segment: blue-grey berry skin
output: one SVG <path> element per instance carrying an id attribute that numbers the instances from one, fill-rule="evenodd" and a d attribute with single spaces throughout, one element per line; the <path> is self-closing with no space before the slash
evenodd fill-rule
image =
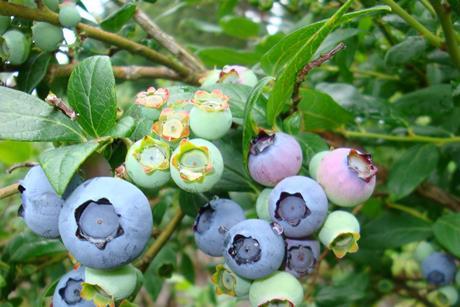
<path id="1" fill-rule="evenodd" d="M 318 260 L 320 255 L 320 246 L 319 241 L 315 240 L 310 240 L 302 239 L 304 240 L 285 239 L 286 247 L 286 255 L 285 270 L 293 275 L 298 278 L 300 278 L 309 274 L 313 271 Z"/>
<path id="2" fill-rule="evenodd" d="M 195 241 L 201 251 L 211 256 L 217 257 L 222 256 L 224 246 L 223 244 L 226 233 L 232 226 L 244 220 L 245 218 L 244 212 L 237 203 L 229 199 L 216 199 L 211 201 L 201 208 L 193 226 Z"/>
<path id="3" fill-rule="evenodd" d="M 85 281 L 85 271 L 84 267 L 80 266 L 77 270 L 73 270 L 67 273 L 61 278 L 56 286 L 52 302 L 54 307 L 93 307 L 96 305 L 91 301 L 84 300 L 80 297 L 81 283 Z"/>
<path id="4" fill-rule="evenodd" d="M 59 237 L 59 233 L 58 226 L 59 216 L 64 200 L 73 190 L 80 181 L 78 176 L 74 177 L 62 197 L 57 195 L 47 178 L 41 166 L 34 166 L 29 170 L 24 179 L 19 181 L 19 190 L 21 193 L 22 204 L 18 211 L 19 215 L 23 217 L 28 227 L 35 233 L 47 238 L 55 238 Z"/>
<path id="5" fill-rule="evenodd" d="M 269 210 L 272 220 L 282 226 L 285 236 L 293 238 L 300 238 L 310 235 L 320 227 L 326 217 L 328 208 L 328 201 L 325 193 L 321 186 L 315 181 L 308 177 L 302 176 L 292 176 L 284 179 L 275 186 L 269 197 Z"/>
<path id="6" fill-rule="evenodd" d="M 121 179 L 109 177 L 97 177 L 86 181 L 77 188 L 65 202 L 59 218 L 59 229 L 62 240 L 65 246 L 74 257 L 84 266 L 99 269 L 111 269 L 129 263 L 142 253 L 151 234 L 153 225 L 151 209 L 147 198 L 137 187 L 130 183 Z"/>
<path id="7" fill-rule="evenodd" d="M 247 219 L 233 226 L 228 232 L 224 241 L 224 254 L 225 262 L 234 272 L 242 277 L 249 279 L 256 279 L 264 277 L 279 269 L 282 263 L 285 253 L 285 245 L 282 236 L 267 221 L 258 219 Z"/>
<path id="8" fill-rule="evenodd" d="M 425 258 L 425 259 L 422 263 L 422 271 L 423 275 L 429 283 L 434 284 L 439 286 L 444 285 L 450 284 L 453 282 L 456 272 L 456 267 L 455 262 L 453 257 L 447 254 L 440 252 L 436 252 Z"/>

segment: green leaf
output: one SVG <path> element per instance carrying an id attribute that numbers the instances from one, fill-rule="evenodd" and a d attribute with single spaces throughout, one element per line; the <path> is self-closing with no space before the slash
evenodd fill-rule
<path id="1" fill-rule="evenodd" d="M 257 126 L 252 117 L 252 112 L 255 105 L 258 100 L 263 93 L 264 88 L 268 82 L 274 79 L 271 77 L 265 77 L 258 82 L 253 89 L 250 94 L 244 109 L 243 118 L 242 146 L 243 168 L 248 176 L 248 160 L 251 140 L 256 136 L 256 132 Z"/>
<path id="2" fill-rule="evenodd" d="M 148 274 L 150 273 L 149 272 L 148 270 L 144 275 L 144 286 L 147 291 L 154 302 L 155 301 L 156 301 L 161 291 L 164 281 L 164 279 L 153 273 Z"/>
<path id="3" fill-rule="evenodd" d="M 316 22 L 300 28 L 286 36 L 265 54 L 264 55 L 261 60 L 261 66 L 267 74 L 274 75 L 278 74 L 283 67 L 293 58 L 303 45 L 305 41 L 316 33 L 328 20 L 321 20 L 323 21 Z M 340 21 L 342 23 L 350 22 L 355 18 L 382 12 L 391 11 L 390 7 L 383 5 L 372 7 L 343 15 Z"/>
<path id="4" fill-rule="evenodd" d="M 94 136 L 99 136 L 104 135 L 114 126 L 116 119 L 116 108 L 115 81 L 109 57 L 105 56 L 94 56 L 81 61 L 72 72 L 69 80 L 68 89 L 68 93 L 69 103 L 79 115 L 77 119 L 81 126 L 90 134 Z"/>
<path id="5" fill-rule="evenodd" d="M 107 131 L 107 135 L 112 137 L 117 138 L 129 137 L 134 130 L 135 128 L 136 123 L 133 117 L 129 116 L 124 116 L 124 117 L 120 119 L 114 127 L 108 132 Z"/>
<path id="6" fill-rule="evenodd" d="M 17 80 L 17 87 L 18 89 L 27 93 L 31 93 L 37 86 L 45 76 L 47 73 L 51 57 L 51 53 L 47 52 L 42 52 L 29 57 L 29 58 L 26 64 L 22 66 L 19 72 Z"/>
<path id="7" fill-rule="evenodd" d="M 133 17 L 136 11 L 136 3 L 129 2 L 124 5 L 119 9 L 103 20 L 100 24 L 103 30 L 114 32 L 118 32 L 122 27 L 124 25 Z"/>
<path id="8" fill-rule="evenodd" d="M 382 249 L 399 247 L 408 243 L 423 240 L 429 237 L 432 233 L 431 224 L 425 221 L 418 219 L 406 214 L 402 214 L 384 213 L 384 214 L 364 225 L 363 224 L 361 239 L 358 243 L 365 248 L 369 248 Z"/>
<path id="9" fill-rule="evenodd" d="M 420 89 L 402 96 L 394 103 L 396 107 L 407 116 L 415 116 L 420 115 L 439 116 L 453 110 L 454 105 L 452 95 L 452 86 L 449 84 L 439 84 Z"/>
<path id="10" fill-rule="evenodd" d="M 451 253 L 460 259 L 460 213 L 452 214 L 444 215 L 437 220 L 433 226 L 433 231 L 436 238 L 439 243 Z"/>
<path id="11" fill-rule="evenodd" d="M 221 47 L 214 47 L 212 48 L 207 48 L 201 49 L 197 52 L 197 56 L 203 61 L 205 65 L 212 67 L 213 66 L 221 67 L 230 64 L 235 64 L 247 66 L 251 66 L 255 64 L 259 61 L 261 54 L 251 51 L 244 51 Z"/>
<path id="12" fill-rule="evenodd" d="M 37 141 L 41 142 L 50 141 L 71 141 L 76 142 L 85 140 L 80 127 L 63 114 L 45 102 L 36 97 L 23 92 L 0 86 L 0 139 L 24 141 Z"/>
<path id="13" fill-rule="evenodd" d="M 35 156 L 37 151 L 31 143 L 24 142 L 6 141 L 0 141 L 0 162 L 9 165 L 26 161 L 31 159 Z"/>
<path id="14" fill-rule="evenodd" d="M 300 92 L 301 100 L 298 107 L 304 114 L 304 130 L 311 130 L 320 129 L 327 130 L 331 130 L 348 123 L 352 121 L 353 117 L 350 113 L 338 104 L 328 95 L 313 89 L 301 89 Z"/>
<path id="15" fill-rule="evenodd" d="M 165 278 L 169 278 L 175 270 L 177 265 L 177 251 L 171 246 L 173 245 L 169 243 L 162 247 L 162 248 L 156 256 L 150 265 L 147 271 L 148 273 L 152 273 L 161 277 Z"/>
<path id="16" fill-rule="evenodd" d="M 427 46 L 426 42 L 424 38 L 420 36 L 409 36 L 404 40 L 400 43 L 393 46 L 389 49 L 385 55 L 384 62 L 385 60 L 385 65 L 392 66 L 397 66 L 409 63 L 421 57 L 424 53 Z"/>
<path id="17" fill-rule="evenodd" d="M 391 194 L 393 199 L 399 199 L 409 194 L 431 174 L 435 169 L 437 165 L 439 157 L 439 153 L 437 147 L 432 144 L 428 144 L 424 145 L 418 145 L 411 148 L 402 155 L 398 161 L 396 161 L 390 171 L 388 182 L 388 189 Z"/>
<path id="18" fill-rule="evenodd" d="M 350 6 L 353 0 L 348 0 L 345 4 L 330 17 L 315 33 L 308 38 L 302 45 L 298 46 L 299 49 L 293 54 L 291 59 L 284 70 L 277 74 L 276 82 L 267 104 L 267 122 L 273 125 L 276 118 L 282 110 L 284 105 L 288 102 L 292 94 L 298 72 L 309 62 L 320 45 L 326 37 L 338 24 L 343 15 Z"/>
<path id="19" fill-rule="evenodd" d="M 369 278 L 368 273 L 357 273 L 351 274 L 346 278 L 337 282 L 333 285 L 329 286 L 323 286 L 315 296 L 315 301 L 322 306 L 348 306 L 349 304 L 344 305 L 344 303 L 352 302 L 363 298 L 366 296 L 368 285 L 369 287 Z"/>
<path id="20" fill-rule="evenodd" d="M 63 194 L 68 184 L 80 165 L 99 147 L 99 143 L 95 141 L 90 141 L 90 142 L 56 148 L 43 152 L 39 157 L 39 161 L 51 184 L 59 195 Z"/>
<path id="21" fill-rule="evenodd" d="M 247 18 L 238 16 L 225 16 L 218 21 L 220 25 L 225 34 L 238 38 L 242 39 L 246 39 L 256 37 L 259 33 L 260 28 L 258 23 L 254 22 Z"/>
<path id="22" fill-rule="evenodd" d="M 189 193 L 182 190 L 180 190 L 179 195 L 179 203 L 182 210 L 185 214 L 193 218 L 195 218 L 199 211 L 199 209 L 208 201 L 202 195 L 193 193 Z"/>
<path id="23" fill-rule="evenodd" d="M 59 240 L 55 240 L 35 239 L 37 240 L 27 242 L 26 244 L 22 244 L 19 248 L 14 251 L 10 258 L 11 262 L 21 263 L 25 263 L 38 258 L 43 257 L 48 258 L 55 254 L 63 254 L 67 252 L 63 244 Z"/>
<path id="24" fill-rule="evenodd" d="M 193 284 L 195 281 L 195 270 L 194 265 L 190 257 L 185 252 L 182 254 L 180 266 L 180 271 L 185 278 L 191 283 Z"/>
<path id="25" fill-rule="evenodd" d="M 295 136 L 299 142 L 303 150 L 303 164 L 308 170 L 308 165 L 312 157 L 317 153 L 323 151 L 329 150 L 329 146 L 326 141 L 316 134 L 306 132 L 302 132 Z"/>

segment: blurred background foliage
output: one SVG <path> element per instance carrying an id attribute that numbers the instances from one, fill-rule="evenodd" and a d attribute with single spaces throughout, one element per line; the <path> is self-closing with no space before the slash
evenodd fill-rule
<path id="1" fill-rule="evenodd" d="M 303 85 L 300 118 L 279 119 L 278 124 L 298 137 L 304 147 L 307 163 L 312 154 L 332 146 L 354 146 L 370 152 L 379 167 L 379 183 L 375 196 L 360 208 L 359 218 L 362 226 L 362 236 L 359 252 L 339 261 L 330 255 L 322 262 L 315 285 L 304 283 L 308 289 L 314 288 L 310 303 L 319 306 L 420 306 L 434 304 L 426 298 L 435 290 L 422 281 L 418 265 L 410 256 L 419 240 L 427 240 L 460 258 L 460 208 L 460 100 L 459 71 L 446 50 L 435 46 L 397 14 L 388 12 L 363 17 L 343 25 L 329 35 L 316 54 L 327 52 L 340 42 L 344 42 L 347 48 L 321 67 L 312 71 Z M 162 29 L 196 54 L 209 69 L 229 64 L 239 64 L 251 67 L 258 74 L 265 74 L 261 60 L 265 53 L 286 35 L 304 26 L 331 16 L 341 5 L 342 1 L 281 0 L 277 1 L 245 0 L 158 0 L 137 3 Z M 63 245 L 58 241 L 40 239 L 28 231 L 17 213 L 20 200 L 17 195 L 0 201 L 0 306 L 43 306 L 56 280 L 72 266 Z M 247 302 L 239 302 L 229 297 L 217 297 L 208 279 L 219 259 L 207 257 L 195 248 L 191 227 L 194 220 L 188 215 L 174 237 L 155 259 L 145 275 L 145 285 L 135 302 L 145 306 L 187 306 L 245 306 Z M 91 39 L 78 40 L 70 33 L 65 33 L 70 48 L 64 46 L 50 62 L 64 64 L 98 54 L 110 55 L 113 66 L 152 65 L 144 58 Z M 25 174 L 24 168 L 7 175 L 7 168 L 18 162 L 36 161 L 38 154 L 50 145 L 44 144 L 0 141 L 0 185 L 5 186 L 15 182 Z M 426 28 L 439 37 L 443 36 L 438 17 L 428 1 L 403 0 L 397 2 Z M 127 80 L 117 79 L 117 96 L 119 107 L 126 109 L 132 104 L 135 94 L 149 86 L 170 86 L 174 82 L 165 80 Z M 117 19 L 105 25 L 112 31 L 157 50 L 163 49 L 152 39 L 132 20 Z M 101 23 L 119 9 L 117 1 L 78 1 L 88 24 Z M 176 189 L 166 189 L 153 196 L 155 224 L 161 230 L 173 214 L 169 205 L 180 200 Z M 41 96 L 50 89 L 58 95 L 65 97 L 67 77 L 41 81 L 34 92 Z M 232 190 L 229 194 L 253 216 L 256 193 Z M 459 30 L 459 1 L 450 1 L 454 29 Z M 362 9 L 389 1 L 354 1 L 353 10 Z M 2 72 L 1 77 L 6 84 L 14 86 L 16 73 Z"/>

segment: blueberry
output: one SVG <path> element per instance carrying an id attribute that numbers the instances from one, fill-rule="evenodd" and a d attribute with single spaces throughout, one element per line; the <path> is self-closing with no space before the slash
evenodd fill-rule
<path id="1" fill-rule="evenodd" d="M 346 148 L 340 148 L 332 151 L 324 156 L 320 162 L 316 172 L 317 180 L 324 189 L 330 201 L 339 206 L 348 207 L 355 206 L 368 200 L 375 188 L 377 168 L 373 163 L 369 154 L 362 153 L 354 149 Z"/>
<path id="2" fill-rule="evenodd" d="M 285 253 L 285 246 L 281 235 L 266 221 L 257 219 L 249 219 L 241 222 L 233 226 L 228 232 L 224 241 L 224 255 L 225 261 L 229 268 L 237 274 L 248 279 L 257 279 L 268 275 L 275 271 L 281 266 Z"/>
<path id="3" fill-rule="evenodd" d="M 256 201 L 256 210 L 258 218 L 269 221 L 271 221 L 271 218 L 269 210 L 269 197 L 272 190 L 271 188 L 264 188 L 266 189 L 262 190 L 258 197 Z"/>
<path id="4" fill-rule="evenodd" d="M 424 261 L 427 257 L 435 252 L 433 245 L 426 241 L 422 241 L 418 243 L 414 251 L 414 258 L 420 263 Z"/>
<path id="5" fill-rule="evenodd" d="M 447 254 L 440 252 L 436 252 L 425 258 L 425 259 L 422 263 L 422 271 L 423 275 L 429 283 L 436 285 L 446 285 L 452 283 L 454 279 L 456 272 L 456 267 L 455 262 L 453 257 Z"/>
<path id="6" fill-rule="evenodd" d="M 85 182 L 76 189 L 66 201 L 59 217 L 59 229 L 64 245 L 79 262 L 88 267 L 99 269 L 111 269 L 128 263 L 135 259 L 144 249 L 151 234 L 152 228 L 152 214 L 148 200 L 140 190 L 129 182 L 117 178 L 107 177 L 96 177 Z"/>
<path id="7" fill-rule="evenodd" d="M 309 172 L 311 177 L 316 180 L 317 178 L 317 171 L 319 166 L 323 159 L 330 151 L 323 151 L 316 153 L 311 159 L 309 163 Z"/>
<path id="8" fill-rule="evenodd" d="M 58 196 L 47 178 L 41 166 L 34 166 L 29 170 L 24 179 L 19 182 L 19 190 L 21 194 L 22 204 L 18 210 L 18 214 L 23 217 L 27 225 L 34 233 L 47 238 L 55 238 L 59 237 L 59 232 L 58 228 L 59 216 L 64 200 L 75 188 L 80 183 L 80 179 L 77 175 L 72 179 L 62 197 Z"/>
<path id="9" fill-rule="evenodd" d="M 245 216 L 243 211 L 237 203 L 229 199 L 214 199 L 201 208 L 193 226 L 195 241 L 200 250 L 209 255 L 217 257 L 223 255 L 223 241 L 228 230 L 234 225 L 244 220 Z"/>
<path id="10" fill-rule="evenodd" d="M 262 132 L 252 141 L 248 163 L 249 171 L 252 178 L 257 182 L 263 185 L 271 187 L 275 186 L 278 182 L 287 177 L 296 175 L 300 170 L 302 163 L 302 151 L 300 146 L 295 138 L 287 134 L 280 132 L 273 134 L 269 134 Z"/>
<path id="11" fill-rule="evenodd" d="M 169 165 L 170 155 L 170 148 L 167 142 L 154 139 L 149 136 L 145 136 L 145 137 L 133 144 L 129 149 L 126 157 L 125 164 L 128 175 L 136 185 L 146 189 L 155 189 L 161 187 L 169 181 L 170 177 Z"/>
<path id="12" fill-rule="evenodd" d="M 190 120 L 189 117 L 189 112 L 184 110 L 177 110 L 169 107 L 162 110 L 158 119 L 152 126 L 152 131 L 164 140 L 170 142 L 177 142 L 182 139 L 189 136 L 190 132 L 189 125 Z"/>
<path id="13" fill-rule="evenodd" d="M 319 239 L 325 246 L 333 251 L 336 257 L 340 258 L 344 257 L 348 253 L 354 253 L 358 251 L 358 247 L 357 242 L 360 238 L 360 224 L 354 215 L 346 211 L 337 210 L 329 214 L 319 233 Z"/>
<path id="14" fill-rule="evenodd" d="M 98 286 L 106 293 L 115 300 L 118 301 L 131 296 L 139 290 L 143 280 L 142 273 L 135 267 L 131 263 L 112 270 L 103 270 L 87 268 L 85 273 L 86 275 L 85 282 L 89 284 Z"/>
<path id="15" fill-rule="evenodd" d="M 458 300 L 458 292 L 457 290 L 454 286 L 450 285 L 448 286 L 444 286 L 428 294 L 427 298 L 431 302 L 436 306 L 455 306 Z"/>
<path id="16" fill-rule="evenodd" d="M 227 65 L 220 70 L 216 69 L 208 72 L 208 73 L 202 81 L 202 86 L 209 86 L 217 83 L 221 83 L 240 84 L 252 87 L 256 85 L 258 80 L 256 76 L 253 71 L 243 66 L 235 65 Z"/>
<path id="17" fill-rule="evenodd" d="M 169 98 L 169 90 L 166 88 L 161 88 L 155 89 L 154 87 L 150 87 L 145 91 L 139 92 L 136 96 L 136 104 L 141 105 L 147 108 L 155 109 L 159 109 L 166 103 Z"/>
<path id="18" fill-rule="evenodd" d="M 285 239 L 286 247 L 286 259 L 285 270 L 290 273 L 299 278 L 311 273 L 314 269 L 319 257 L 320 249 L 320 245 L 318 241 L 314 240 L 301 240 Z"/>
<path id="19" fill-rule="evenodd" d="M 74 3 L 70 2 L 65 2 L 60 6 L 59 15 L 59 21 L 61 25 L 65 27 L 72 28 L 76 26 L 80 21 L 81 17 L 76 5 Z"/>
<path id="20" fill-rule="evenodd" d="M 183 139 L 173 153 L 171 157 L 170 168 L 172 180 L 182 189 L 186 191 L 195 193 L 209 191 L 220 179 L 223 173 L 224 164 L 222 156 L 218 148 L 210 142 L 203 139 Z"/>
<path id="21" fill-rule="evenodd" d="M 216 292 L 218 295 L 222 294 L 226 294 L 232 296 L 241 297 L 246 296 L 249 292 L 251 281 L 250 281 L 239 276 L 235 273 L 226 265 L 221 264 L 216 266 L 216 271 L 213 275 L 211 279 L 213 283 L 216 287 Z"/>
<path id="22" fill-rule="evenodd" d="M 81 266 L 76 270 L 73 270 L 64 275 L 59 281 L 56 286 L 52 301 L 53 307 L 66 307 L 70 306 L 77 307 L 93 307 L 96 305 L 91 301 L 87 301 L 81 298 L 80 294 L 82 287 L 81 283 L 85 281 L 85 268 Z"/>
<path id="23" fill-rule="evenodd" d="M 284 179 L 276 185 L 270 195 L 269 202 L 269 210 L 272 220 L 278 223 L 283 227 L 284 233 L 287 237 L 298 238 L 307 236 L 311 234 L 321 226 L 327 214 L 328 206 L 327 198 L 321 186 L 309 177 L 299 176 L 292 176 Z"/>
<path id="24" fill-rule="evenodd" d="M 220 138 L 226 134 L 232 125 L 232 114 L 228 103 L 229 97 L 224 95 L 221 91 L 216 89 L 210 93 L 200 90 L 195 93 L 193 100 L 194 106 L 191 110 L 190 115 L 190 127 L 195 135 L 204 139 L 213 140 Z"/>
<path id="25" fill-rule="evenodd" d="M 1 38 L 3 39 L 0 45 L 0 50 L 2 50 L 10 64 L 15 65 L 19 65 L 24 63 L 27 59 L 29 55 L 31 47 L 31 42 L 30 37 L 17 30 L 8 30 Z"/>
<path id="26" fill-rule="evenodd" d="M 249 299 L 252 306 L 297 306 L 301 304 L 304 299 L 304 293 L 302 285 L 293 275 L 285 272 L 276 272 L 264 278 L 254 281 L 251 286 L 249 292 Z"/>
<path id="27" fill-rule="evenodd" d="M 62 28 L 45 22 L 36 22 L 32 27 L 32 36 L 33 40 L 38 47 L 44 51 L 48 52 L 55 51 L 59 46 L 64 39 L 63 32 Z"/>

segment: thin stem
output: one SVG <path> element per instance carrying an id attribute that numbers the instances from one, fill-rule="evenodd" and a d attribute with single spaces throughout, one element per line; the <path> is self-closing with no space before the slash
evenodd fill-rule
<path id="1" fill-rule="evenodd" d="M 438 145 L 442 145 L 452 143 L 460 143 L 460 136 L 444 137 L 446 138 L 440 137 L 436 137 L 416 135 L 390 135 L 378 133 L 365 132 L 353 131 L 343 129 L 338 131 L 348 138 L 354 138 L 377 139 L 399 142 L 412 142 L 429 143 L 433 143 Z"/>
<path id="2" fill-rule="evenodd" d="M 410 208 L 406 206 L 400 204 L 390 203 L 392 202 L 387 202 L 387 207 L 401 211 L 406 213 L 414 217 L 427 222 L 430 223 L 432 222 L 428 217 L 420 212 L 413 208 Z"/>
<path id="3" fill-rule="evenodd" d="M 451 6 L 447 3 L 443 5 L 439 0 L 430 0 L 431 3 L 438 16 L 444 33 L 448 52 L 453 62 L 458 69 L 460 69 L 460 49 L 457 43 L 456 37 L 456 33 L 453 27 L 451 16 Z"/>
<path id="4" fill-rule="evenodd" d="M 165 245 L 179 225 L 184 216 L 184 214 L 180 208 L 178 208 L 174 216 L 169 223 L 165 228 L 160 234 L 155 241 L 147 250 L 139 261 L 136 266 L 143 272 L 146 271 L 151 262 L 161 249 Z"/>
<path id="5" fill-rule="evenodd" d="M 456 212 L 460 212 L 460 198 L 445 191 L 437 186 L 427 182 L 421 185 L 416 189 L 417 193 L 424 197 L 444 206 Z"/>
<path id="6" fill-rule="evenodd" d="M 182 77 L 172 70 L 166 67 L 160 67 L 138 66 L 132 65 L 134 66 L 112 66 L 115 78 L 120 79 L 132 80 L 145 79 L 155 79 L 180 80 Z M 54 64 L 50 65 L 47 78 L 52 81 L 54 78 L 65 77 L 69 76 L 77 63 L 64 65 Z"/>
<path id="7" fill-rule="evenodd" d="M 13 164 L 13 165 L 9 167 L 6 171 L 9 175 L 10 174 L 17 169 L 22 168 L 30 168 L 38 165 L 38 163 L 36 162 L 21 162 L 19 163 Z"/>
<path id="8" fill-rule="evenodd" d="M 425 6 L 425 7 L 430 13 L 434 18 L 436 15 L 436 13 L 433 7 L 430 3 L 429 0 L 421 0 L 422 5 Z"/>
<path id="9" fill-rule="evenodd" d="M 297 105 L 301 98 L 299 94 L 299 90 L 301 85 L 304 81 L 309 72 L 316 67 L 320 66 L 325 62 L 331 59 L 335 55 L 342 50 L 346 48 L 346 45 L 342 42 L 338 44 L 338 45 L 328 52 L 319 56 L 318 58 L 310 62 L 306 65 L 298 72 L 296 82 L 294 86 L 292 97 L 294 111 L 297 107 Z"/>
<path id="10" fill-rule="evenodd" d="M 443 46 L 443 42 L 441 38 L 440 38 L 434 34 L 422 24 L 413 17 L 405 10 L 394 1 L 392 0 L 383 0 L 384 3 L 391 7 L 393 12 L 398 15 L 423 36 L 434 46 L 440 48 Z"/>
<path id="11" fill-rule="evenodd" d="M 17 183 L 4 187 L 2 188 L 0 188 L 0 199 L 3 199 L 13 195 L 19 192 L 18 188 L 19 184 Z"/>
<path id="12" fill-rule="evenodd" d="M 83 23 L 79 23 L 76 28 L 78 29 L 80 34 L 118 47 L 140 55 L 148 59 L 166 66 L 174 70 L 186 80 L 183 81 L 193 84 L 198 84 L 198 75 L 194 74 L 186 67 L 179 63 L 175 60 L 156 51 L 144 45 L 140 44 L 118 35 Z M 55 13 L 47 9 L 33 9 L 18 5 L 17 5 L 2 1 L 0 3 L 0 14 L 2 15 L 19 17 L 31 20 L 42 21 L 57 25 L 60 25 L 58 15 Z"/>

